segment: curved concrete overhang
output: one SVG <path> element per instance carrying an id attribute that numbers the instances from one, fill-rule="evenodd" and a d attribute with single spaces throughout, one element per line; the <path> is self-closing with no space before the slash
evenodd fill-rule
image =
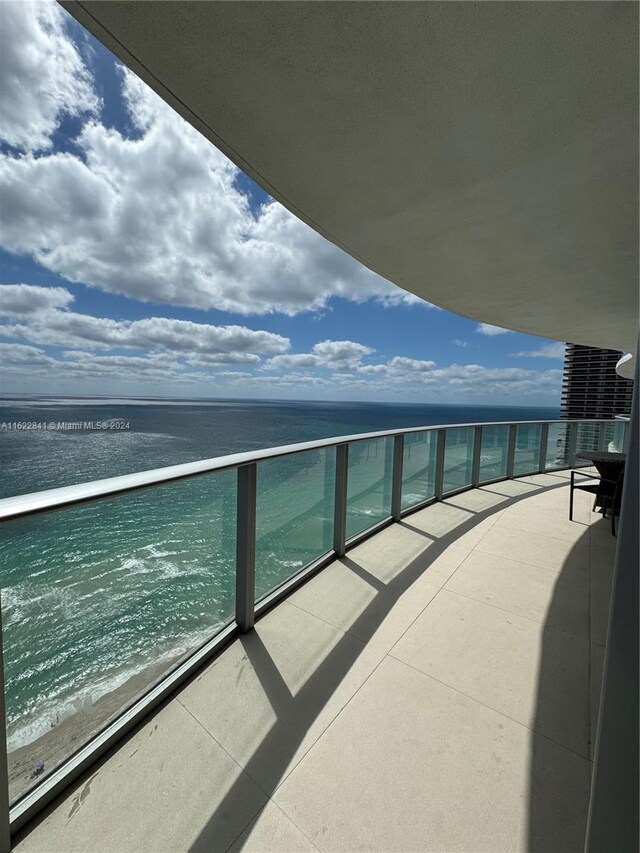
<path id="1" fill-rule="evenodd" d="M 199 3 L 84 0 L 62 4 L 184 117 L 288 209 L 381 276 L 433 303 L 476 320 L 550 338 L 635 352 L 638 332 L 638 6 L 629 2 L 517 3 L 387 3 L 227 2 Z"/>
<path id="2" fill-rule="evenodd" d="M 634 378 L 635 364 L 635 359 L 634 355 L 630 353 L 625 353 L 616 364 L 616 372 L 621 376 L 625 378 L 632 379 Z"/>

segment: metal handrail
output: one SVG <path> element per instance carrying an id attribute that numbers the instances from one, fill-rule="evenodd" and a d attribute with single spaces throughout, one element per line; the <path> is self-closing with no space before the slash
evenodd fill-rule
<path id="1" fill-rule="evenodd" d="M 7 521 L 110 497 L 114 497 L 153 487 L 276 458 L 357 442 L 416 433 L 466 427 L 512 426 L 538 424 L 611 423 L 606 419 L 576 419 L 572 420 L 547 420 L 467 423 L 413 427 L 335 437 L 227 455 L 199 461 L 150 470 L 0 499 L 0 522 Z"/>
<path id="2" fill-rule="evenodd" d="M 236 549 L 236 596 L 235 619 L 180 662 L 155 685 L 50 774 L 34 789 L 26 793 L 10 810 L 11 831 L 15 832 L 29 820 L 207 660 L 238 634 L 252 630 L 256 618 L 333 560 L 344 555 L 346 550 L 395 521 L 429 503 L 487 482 L 480 477 L 480 466 L 483 428 L 508 427 L 506 474 L 496 480 L 506 480 L 513 476 L 518 426 L 541 425 L 537 459 L 528 475 L 545 471 L 549 428 L 553 424 L 567 424 L 566 441 L 569 467 L 574 464 L 579 424 L 610 424 L 609 419 L 575 419 L 492 422 L 424 426 L 348 435 L 235 454 L 28 494 L 0 499 L 0 523 L 45 513 L 230 469 L 237 469 Z M 303 568 L 258 602 L 255 601 L 256 495 L 257 468 L 259 462 L 335 447 L 335 486 L 332 549 Z M 354 536 L 347 538 L 349 446 L 357 442 L 390 438 L 394 438 L 391 459 L 390 514 Z M 434 495 L 411 507 L 402 509 L 403 470 L 405 435 L 433 432 L 436 437 Z M 445 458 L 448 429 L 462 428 L 473 429 L 471 482 L 453 491 L 444 489 Z M 0 849 L 8 837 L 7 793 L 8 789 L 7 767 L 0 757 Z M 0 749 L 6 759 L 6 740 L 0 725 Z M 4 719 L 4 691 L 0 689 L 0 718 Z M 2 660 L 2 636 L 0 619 L 0 667 Z"/>

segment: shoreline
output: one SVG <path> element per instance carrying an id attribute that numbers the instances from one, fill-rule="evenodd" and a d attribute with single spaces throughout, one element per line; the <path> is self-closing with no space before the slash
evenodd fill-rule
<path id="1" fill-rule="evenodd" d="M 64 761 L 81 748 L 108 723 L 155 683 L 162 676 L 166 675 L 184 655 L 179 655 L 158 663 L 151 664 L 132 676 L 118 687 L 102 696 L 88 708 L 69 715 L 32 742 L 16 748 L 8 753 L 9 799 L 11 804 L 35 787 Z M 32 779 L 31 775 L 38 761 L 44 761 L 44 771 Z"/>

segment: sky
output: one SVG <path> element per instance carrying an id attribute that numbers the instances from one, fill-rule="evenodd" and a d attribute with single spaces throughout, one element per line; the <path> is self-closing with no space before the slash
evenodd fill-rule
<path id="1" fill-rule="evenodd" d="M 0 2 L 0 359 L 3 394 L 30 394 L 298 399 L 539 406 L 559 406 L 564 345 L 475 322 L 426 303 L 376 275 L 302 223 L 269 196 L 182 119 L 54 2 Z"/>

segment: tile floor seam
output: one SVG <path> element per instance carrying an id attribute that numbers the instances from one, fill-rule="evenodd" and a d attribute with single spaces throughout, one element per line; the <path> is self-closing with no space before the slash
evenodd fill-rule
<path id="1" fill-rule="evenodd" d="M 409 629 L 433 601 L 434 599 L 444 587 L 444 586 L 457 570 L 459 565 L 454 571 L 438 588 L 424 606 L 394 643 L 388 651 L 384 652 L 385 656 L 390 652 Z M 371 642 L 372 648 L 377 648 L 375 641 L 372 644 L 370 639 L 365 643 L 361 638 L 347 630 L 338 627 L 328 622 L 315 614 L 308 611 L 299 604 L 293 604 L 303 612 L 316 618 L 323 623 L 340 631 L 346 635 L 357 640 L 366 648 Z M 465 561 L 473 551 L 469 551 L 469 553 L 462 559 L 461 563 Z M 425 576 L 429 567 L 425 571 L 418 580 Z M 404 592 L 409 592 L 411 587 Z"/>
<path id="2" fill-rule="evenodd" d="M 287 772 L 274 789 L 271 796 L 275 795 L 279 789 L 300 764 L 309 754 L 311 750 L 315 747 L 346 708 L 360 691 L 363 686 L 377 670 L 388 655 L 385 653 L 371 671 L 357 688 L 353 694 L 339 710 L 305 752 Z"/>
<path id="3" fill-rule="evenodd" d="M 184 704 L 178 700 L 183 707 L 204 730 L 223 750 L 235 763 L 243 773 L 247 775 L 257 786 L 267 799 L 270 800 L 272 796 L 289 775 L 306 755 L 310 749 L 324 733 L 335 717 L 332 719 L 313 742 L 296 763 L 282 778 L 274 789 L 270 795 L 265 789 L 259 780 L 228 751 L 228 750 Z M 247 823 L 240 833 L 244 832 L 248 825 Z M 255 814 L 249 822 L 255 819 Z"/>
<path id="4" fill-rule="evenodd" d="M 264 791 L 262 787 L 253 777 L 215 736 L 182 701 L 179 697 L 175 697 L 176 700 L 189 715 L 205 732 L 229 757 L 237 765 L 239 769 L 255 782 L 263 793 L 268 797 L 268 793 Z"/>
<path id="5" fill-rule="evenodd" d="M 265 807 L 275 793 L 288 776 L 290 771 L 282 778 L 271 794 L 266 791 L 261 783 L 252 774 L 247 768 L 243 766 L 189 709 L 178 699 L 178 701 L 187 712 L 202 728 L 221 749 L 227 754 L 240 770 L 244 774 L 252 781 L 265 796 L 266 800 L 245 825 L 231 843 L 227 849 L 228 850 L 242 834 Z M 291 770 L 295 769 L 299 763 L 298 761 Z M 307 750 L 300 760 L 307 754 Z M 324 734 L 325 728 L 319 737 Z M 317 740 L 311 746 L 317 742 Z"/>
<path id="6" fill-rule="evenodd" d="M 184 705 L 179 696 L 175 696 L 174 698 L 203 731 L 215 742 L 240 770 L 241 774 L 246 775 L 256 786 L 266 799 L 251 816 L 231 843 L 225 850 L 226 853 L 248 827 L 258 816 L 265 807 L 270 798 L 263 788 L 257 781 L 235 758 L 224 746 L 191 711 L 191 710 Z"/>
<path id="7" fill-rule="evenodd" d="M 510 507 L 506 506 L 501 509 L 497 511 L 488 518 L 493 520 L 485 532 L 480 538 L 472 550 L 475 550 L 475 547 L 484 539 L 487 534 L 504 515 Z"/>
<path id="8" fill-rule="evenodd" d="M 296 768 L 332 724 L 353 697 L 352 696 L 343 707 L 339 709 L 335 715 L 328 721 L 326 726 L 320 731 L 318 735 L 293 765 L 289 768 L 287 770 L 274 788 L 271 794 L 267 791 L 265 789 L 258 779 L 254 777 L 254 776 L 247 767 L 242 765 L 226 748 L 189 709 L 176 696 L 177 700 L 187 712 L 203 729 L 214 741 L 218 745 L 222 748 L 225 753 L 231 758 L 240 769 L 244 773 L 253 781 L 267 798 L 271 799 L 273 795 L 280 787 L 288 777 Z M 380 664 L 386 655 L 386 653 L 376 665 L 365 681 L 370 677 Z M 362 646 L 362 650 L 366 649 L 366 644 L 362 643 L 362 641 L 358 640 Z M 240 834 L 246 830 L 248 823 L 242 830 Z M 356 689 L 356 694 L 357 693 L 362 685 Z M 250 822 L 256 817 L 252 817 Z M 330 623 L 322 623 L 326 625 Z M 314 616 L 314 614 L 310 614 L 309 615 Z"/>
<path id="9" fill-rule="evenodd" d="M 580 758 L 589 764 L 592 763 L 590 758 L 581 753 L 577 752 L 573 749 L 524 723 L 474 697 L 455 687 L 447 682 L 443 681 L 411 664 L 389 653 L 388 657 L 424 676 L 461 695 L 473 702 L 512 722 L 517 725 L 546 740 Z"/>
<path id="10" fill-rule="evenodd" d="M 545 534 L 537 534 L 532 531 L 529 531 L 516 528 L 512 528 L 521 533 L 530 533 L 536 536 L 537 539 L 551 539 L 555 542 L 562 542 L 566 544 L 568 543 L 568 540 L 555 536 L 544 533 Z M 586 549 L 588 549 L 588 543 L 583 546 Z M 485 538 L 482 537 L 478 544 Z"/>
<path id="11" fill-rule="evenodd" d="M 539 622 L 522 614 L 480 599 L 462 592 L 449 588 L 445 586 L 444 591 L 485 606 L 490 607 L 499 611 L 525 620 L 535 625 L 540 626 L 545 625 L 545 620 Z M 547 630 L 555 634 L 562 634 L 589 643 L 589 638 L 581 636 L 570 631 L 566 631 L 561 629 L 547 626 Z"/>
<path id="12" fill-rule="evenodd" d="M 329 622 L 316 614 L 306 609 L 299 604 L 288 601 L 291 604 L 305 614 L 317 619 L 323 624 L 336 630 L 344 635 L 356 640 L 365 648 L 368 644 L 354 634 Z"/>
<path id="13" fill-rule="evenodd" d="M 507 557 L 503 554 L 498 554 L 488 550 L 480 551 L 481 554 L 486 554 L 506 560 L 519 565 L 523 565 L 533 569 L 557 574 L 561 570 L 526 562 L 523 560 L 518 560 L 517 558 Z M 584 570 L 575 567 L 570 567 L 567 571 L 574 572 L 580 572 Z M 565 571 L 564 567 L 561 571 Z M 475 548 L 470 552 L 471 554 Z"/>
<path id="14" fill-rule="evenodd" d="M 393 644 L 386 654 L 388 656 L 395 647 L 405 635 L 408 631 L 422 615 L 443 589 L 445 585 L 455 572 L 457 567 L 452 574 L 445 580 L 442 583 L 420 611 L 405 629 L 397 640 Z M 471 552 L 462 559 L 461 563 L 465 561 Z"/>
<path id="15" fill-rule="evenodd" d="M 267 798 L 271 799 L 273 795 L 306 756 L 337 718 L 347 705 L 377 668 L 388 653 L 383 654 L 380 660 L 355 692 L 327 723 L 327 724 L 299 758 L 286 772 L 275 787 L 270 795 L 262 785 L 251 773 L 248 769 L 241 764 L 189 709 L 176 697 L 182 706 L 215 742 L 228 754 L 241 770 L 257 785 Z M 314 614 L 308 612 L 298 605 L 292 605 L 324 624 L 357 641 L 364 651 L 368 644 L 364 643 L 361 639 L 330 624 Z M 240 834 L 246 830 L 245 826 Z"/>
<path id="16" fill-rule="evenodd" d="M 311 845 L 314 849 L 321 853 L 321 851 L 307 835 L 277 803 L 269 796 L 266 802 L 259 811 L 231 842 L 225 850 L 226 853 L 230 850 L 248 828 L 253 821 L 257 820 L 268 804 L 270 804 L 278 810 L 289 822 L 293 824 L 300 833 Z"/>
<path id="17" fill-rule="evenodd" d="M 462 560 L 460 563 L 440 588 L 438 591 L 439 592 L 443 589 L 447 589 L 447 585 L 458 572 L 473 553 L 476 548 L 472 548 L 469 552 Z"/>
<path id="18" fill-rule="evenodd" d="M 285 816 L 307 840 L 311 845 L 314 849 L 321 853 L 321 849 L 311 840 L 304 830 L 302 830 L 289 814 L 285 811 L 283 807 L 278 804 L 270 796 L 269 801 L 279 810 L 281 814 Z"/>
<path id="19" fill-rule="evenodd" d="M 522 533 L 535 533 L 535 531 L 529 529 L 525 526 L 518 526 L 517 520 L 517 516 L 522 513 L 516 513 L 516 522 L 511 521 L 512 529 Z M 575 540 L 564 538 L 563 537 L 547 533 L 541 534 L 536 534 L 546 538 L 554 539 L 556 541 L 568 542 L 573 544 Z M 590 525 L 577 521 L 574 518 L 571 523 L 577 524 L 584 529 L 583 534 Z M 551 518 L 556 518 L 555 514 L 548 513 L 547 515 Z M 531 513 L 535 515 L 535 512 Z M 513 519 L 512 515 L 511 519 Z"/>
<path id="20" fill-rule="evenodd" d="M 511 557 L 507 557 L 504 553 L 500 554 L 486 547 L 481 549 L 481 553 L 504 559 L 512 559 Z M 563 567 L 558 567 L 556 568 L 548 566 L 537 565 L 533 563 L 524 563 L 533 568 L 549 571 L 560 572 Z M 514 559 L 513 562 L 523 562 Z M 570 569 L 572 571 L 579 569 Z M 562 540 L 553 540 L 556 541 L 564 541 Z"/>

